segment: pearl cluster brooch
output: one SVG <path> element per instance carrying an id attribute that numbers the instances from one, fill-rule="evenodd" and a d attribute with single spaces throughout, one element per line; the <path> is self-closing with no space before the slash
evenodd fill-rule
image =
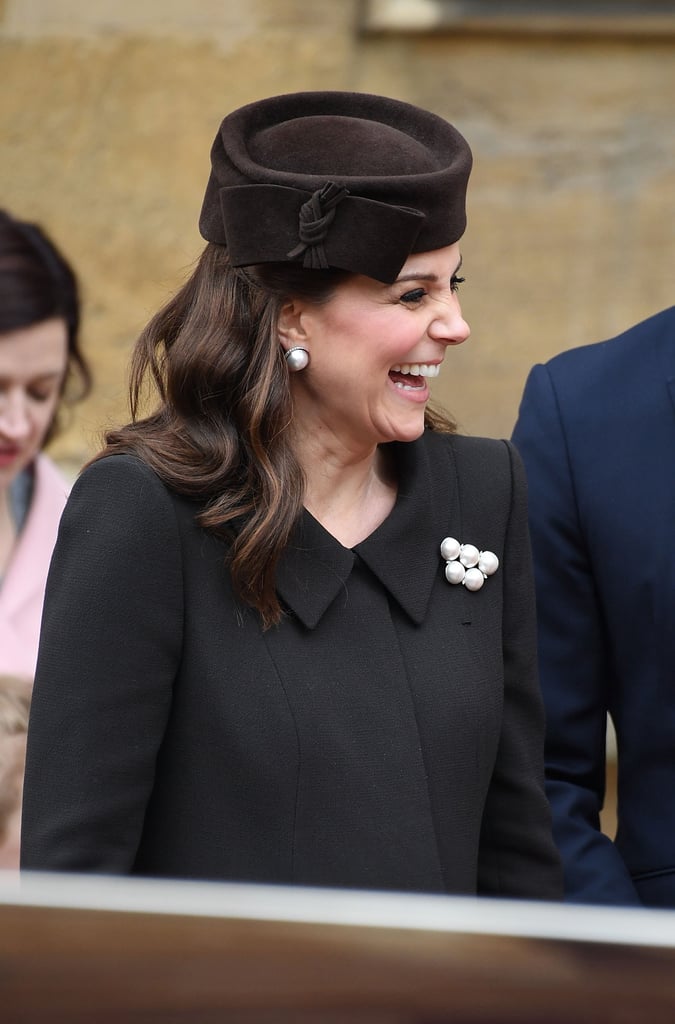
<path id="1" fill-rule="evenodd" d="M 454 584 L 462 583 L 469 591 L 476 591 L 482 588 L 486 578 L 497 571 L 499 564 L 497 556 L 490 550 L 481 551 L 475 546 L 471 544 L 460 544 L 455 538 L 445 537 L 440 546 L 440 554 L 446 562 L 445 575 L 449 583 Z"/>

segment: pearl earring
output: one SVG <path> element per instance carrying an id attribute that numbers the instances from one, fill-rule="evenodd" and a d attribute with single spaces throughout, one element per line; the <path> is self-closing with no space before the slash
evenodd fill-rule
<path id="1" fill-rule="evenodd" d="M 309 363 L 309 354 L 307 350 L 299 346 L 292 348 L 285 352 L 285 358 L 290 372 L 297 372 L 306 368 Z"/>

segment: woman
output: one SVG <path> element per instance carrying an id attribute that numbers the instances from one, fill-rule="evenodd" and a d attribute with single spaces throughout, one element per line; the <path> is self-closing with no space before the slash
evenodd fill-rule
<path id="1" fill-rule="evenodd" d="M 51 576 L 29 742 L 22 857 L 24 868 L 444 892 L 558 897 L 560 881 L 542 780 L 542 713 L 535 675 L 533 608 L 522 471 L 508 443 L 456 437 L 447 418 L 428 409 L 429 387 L 450 347 L 469 337 L 457 297 L 470 151 L 463 137 L 443 119 L 405 103 L 362 93 L 295 93 L 252 103 L 225 118 L 215 141 L 199 227 L 208 244 L 191 279 L 146 328 L 136 347 L 132 372 L 132 423 L 108 435 L 106 449 L 78 480 L 66 511 Z M 140 404 L 148 378 L 158 387 L 158 407 L 142 418 Z M 473 588 L 449 583 L 465 571 L 461 558 L 474 570 Z M 478 570 L 469 543 L 491 551 Z"/>
<path id="2" fill-rule="evenodd" d="M 68 263 L 41 229 L 0 211 L 0 672 L 32 678 L 35 666 L 46 575 L 69 486 L 42 449 L 55 436 L 61 404 L 84 396 L 90 388 L 90 372 L 78 344 L 79 308 L 77 281 Z"/>

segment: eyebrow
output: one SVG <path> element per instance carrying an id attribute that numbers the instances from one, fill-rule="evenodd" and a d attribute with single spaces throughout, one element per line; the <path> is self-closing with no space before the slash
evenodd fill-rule
<path id="1" fill-rule="evenodd" d="M 24 383 L 31 384 L 36 384 L 57 382 L 62 377 L 62 370 L 49 371 L 41 372 L 29 377 Z M 0 371 L 0 384 L 4 385 L 14 380 L 14 375 L 3 376 Z"/>
<path id="2" fill-rule="evenodd" d="M 434 282 L 438 282 L 438 275 L 431 273 L 421 273 L 412 271 L 399 276 L 394 283 L 400 283 L 413 280 L 421 280 Z M 461 256 L 457 265 L 452 273 L 452 276 L 456 275 L 462 267 L 463 259 Z"/>

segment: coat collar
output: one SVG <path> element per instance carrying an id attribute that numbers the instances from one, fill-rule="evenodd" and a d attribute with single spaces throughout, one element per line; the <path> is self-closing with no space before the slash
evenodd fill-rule
<path id="1" fill-rule="evenodd" d="M 12 616 L 24 605 L 33 603 L 38 596 L 41 603 L 48 569 L 62 513 L 66 503 L 69 487 L 52 461 L 45 454 L 39 454 L 34 464 L 34 480 L 30 506 L 7 569 L 0 592 L 0 606 L 3 615 Z"/>
<path id="2" fill-rule="evenodd" d="M 392 597 L 416 624 L 424 620 L 434 582 L 444 570 L 439 550 L 441 540 L 449 534 L 461 536 L 456 480 L 451 446 L 446 435 L 427 433 L 412 443 L 392 443 L 400 481 L 396 504 L 390 515 L 371 535 L 352 550 L 345 548 L 305 511 L 278 566 L 277 588 L 283 603 L 310 629 L 314 629 L 328 608 L 341 593 L 347 596 L 347 582 L 357 556 L 365 563 Z"/>

